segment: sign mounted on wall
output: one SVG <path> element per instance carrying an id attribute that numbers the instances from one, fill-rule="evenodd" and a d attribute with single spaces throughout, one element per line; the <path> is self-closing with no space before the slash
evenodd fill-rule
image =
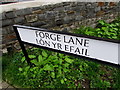
<path id="1" fill-rule="evenodd" d="M 74 35 L 69 33 L 65 33 L 53 31 L 48 30 L 39 28 L 27 27 L 29 26 L 14 25 L 14 29 L 16 33 L 18 39 L 22 48 L 24 55 L 25 53 L 26 59 L 30 59 L 28 57 L 28 56 L 24 46 L 24 44 L 27 44 L 44 48 L 50 49 L 56 51 L 61 52 L 78 56 L 96 60 L 101 61 L 112 64 L 117 65 L 119 66 L 120 62 L 119 57 L 119 53 L 118 55 L 120 48 L 119 41 L 115 40 L 106 39 L 95 37 L 88 36 L 82 35 Z M 28 64 L 29 63 L 31 62 L 28 60 Z"/>

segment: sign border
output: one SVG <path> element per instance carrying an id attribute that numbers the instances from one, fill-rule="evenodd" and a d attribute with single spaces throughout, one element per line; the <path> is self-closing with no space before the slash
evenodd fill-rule
<path id="1" fill-rule="evenodd" d="M 17 29 L 18 28 L 30 29 L 31 31 L 31 29 L 34 30 L 43 31 L 55 33 L 60 34 L 69 35 L 79 37 L 89 38 L 92 39 L 104 41 L 115 43 L 118 43 L 119 45 L 120 41 L 119 40 L 109 39 L 102 38 L 98 37 L 90 36 L 86 35 L 76 34 L 65 32 L 61 31 L 63 32 L 59 31 L 55 31 L 41 28 L 30 27 L 28 26 L 17 25 L 13 25 L 14 30 L 16 34 L 18 40 L 20 44 L 22 50 L 26 58 L 29 65 L 31 65 L 30 60 L 30 58 L 29 58 L 26 50 L 24 44 L 27 44 L 32 46 L 39 47 L 45 49 L 50 50 L 61 53 L 66 54 L 80 58 L 84 59 L 88 61 L 92 61 L 97 62 L 101 64 L 104 64 L 119 68 L 120 68 L 120 64 L 116 64 L 108 62 L 102 61 L 98 59 L 87 57 L 79 55 L 78 55 L 71 53 L 58 50 L 42 46 L 41 46 L 34 44 L 23 41 L 21 39 Z M 118 52 L 119 54 L 119 49 Z"/>

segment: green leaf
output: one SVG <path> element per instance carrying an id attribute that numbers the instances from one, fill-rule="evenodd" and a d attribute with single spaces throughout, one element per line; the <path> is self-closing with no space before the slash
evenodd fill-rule
<path id="1" fill-rule="evenodd" d="M 39 55 L 38 58 L 38 62 L 42 62 L 43 60 L 42 55 Z"/>
<path id="2" fill-rule="evenodd" d="M 28 71 L 30 67 L 31 66 L 27 66 L 26 68 L 25 66 L 25 71 Z"/>
<path id="3" fill-rule="evenodd" d="M 47 57 L 49 55 L 44 51 L 42 51 L 42 56 Z"/>
<path id="4" fill-rule="evenodd" d="M 53 72 L 51 72 L 51 77 L 54 78 L 55 78 L 55 73 Z"/>
<path id="5" fill-rule="evenodd" d="M 36 56 L 34 55 L 29 55 L 28 54 L 29 58 L 36 58 Z"/>
<path id="6" fill-rule="evenodd" d="M 107 27 L 102 27 L 102 30 L 106 31 L 107 29 Z"/>
<path id="7" fill-rule="evenodd" d="M 40 65 L 39 64 L 36 59 L 32 60 L 31 59 L 31 63 L 32 63 L 36 65 Z"/>
<path id="8" fill-rule="evenodd" d="M 25 61 L 25 57 L 22 57 L 21 61 L 24 62 Z"/>
<path id="9" fill-rule="evenodd" d="M 19 71 L 22 71 L 24 69 L 20 68 L 19 67 Z"/>
<path id="10" fill-rule="evenodd" d="M 69 63 L 72 63 L 73 61 L 73 60 L 69 58 L 65 58 L 65 61 Z"/>
<path id="11" fill-rule="evenodd" d="M 53 71 L 54 68 L 51 66 L 47 64 L 48 65 L 45 65 L 43 69 L 49 71 Z"/>
<path id="12" fill-rule="evenodd" d="M 61 80 L 61 84 L 64 84 L 64 80 L 62 78 Z"/>

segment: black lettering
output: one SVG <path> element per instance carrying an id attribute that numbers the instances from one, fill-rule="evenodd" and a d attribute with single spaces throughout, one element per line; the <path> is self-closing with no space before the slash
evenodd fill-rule
<path id="1" fill-rule="evenodd" d="M 41 39 L 40 38 L 39 42 L 42 46 L 43 45 L 45 44 L 43 40 Z"/>
<path id="2" fill-rule="evenodd" d="M 36 37 L 38 37 L 38 33 L 37 32 L 39 31 L 35 31 L 36 35 Z"/>
<path id="3" fill-rule="evenodd" d="M 78 47 L 77 47 L 75 51 L 75 53 L 79 53 L 80 55 L 80 51 Z"/>
<path id="4" fill-rule="evenodd" d="M 76 39 L 76 45 L 78 45 L 78 42 L 81 46 L 83 43 L 83 39 L 81 39 L 81 42 L 77 37 Z"/>
<path id="5" fill-rule="evenodd" d="M 71 41 L 74 45 L 74 41 L 72 37 L 70 37 L 69 44 Z"/>
<path id="6" fill-rule="evenodd" d="M 85 51 L 85 55 L 88 56 L 90 56 L 88 54 L 88 50 L 86 48 Z"/>
<path id="7" fill-rule="evenodd" d="M 57 41 L 61 42 L 61 40 L 60 35 L 57 35 Z"/>
<path id="8" fill-rule="evenodd" d="M 65 51 L 69 51 L 68 46 L 69 45 L 65 45 Z"/>
<path id="9" fill-rule="evenodd" d="M 55 46 L 53 47 L 56 48 L 56 43 L 52 43 L 54 42 L 51 43 Z"/>
<path id="10" fill-rule="evenodd" d="M 70 46 L 70 52 L 74 50 L 74 46 Z"/>
<path id="11" fill-rule="evenodd" d="M 40 32 L 39 35 L 42 39 L 43 38 L 45 37 L 45 34 L 42 32 Z"/>
<path id="12" fill-rule="evenodd" d="M 50 38 L 54 41 L 56 41 L 56 38 L 52 36 L 54 35 L 55 37 L 55 34 L 51 34 L 50 33 Z"/>
<path id="13" fill-rule="evenodd" d="M 36 39 L 37 44 L 39 44 L 38 39 Z"/>
<path id="14" fill-rule="evenodd" d="M 58 49 L 60 50 L 61 49 L 62 51 L 62 45 L 59 43 L 57 43 Z"/>
<path id="15" fill-rule="evenodd" d="M 47 33 L 45 33 L 46 39 L 50 39 L 49 36 L 49 34 Z"/>
<path id="16" fill-rule="evenodd" d="M 85 39 L 84 42 L 84 46 L 86 47 L 90 47 L 86 45 L 90 43 L 87 42 L 90 40 Z"/>
<path id="17" fill-rule="evenodd" d="M 50 47 L 50 41 L 45 41 L 45 45 Z"/>
<path id="18" fill-rule="evenodd" d="M 64 38 L 64 43 L 68 43 L 66 40 L 65 35 Z"/>

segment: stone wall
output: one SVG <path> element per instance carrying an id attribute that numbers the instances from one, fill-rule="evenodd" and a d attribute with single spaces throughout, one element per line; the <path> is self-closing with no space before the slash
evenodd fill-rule
<path id="1" fill-rule="evenodd" d="M 28 8 L 22 9 L 9 11 L 1 13 L 0 14 L 2 17 L 1 19 L 0 17 L 0 21 L 2 21 L 2 42 L 3 48 L 12 44 L 15 42 L 16 38 L 14 31 L 12 26 L 15 24 L 30 26 L 41 28 L 45 28 L 53 30 L 68 31 L 72 30 L 72 29 L 80 27 L 80 25 L 90 26 L 94 27 L 96 23 L 96 21 L 102 19 L 107 21 L 108 22 L 112 21 L 116 17 L 117 17 L 120 11 L 120 3 L 116 2 L 96 2 L 92 3 L 84 2 L 64 2 L 60 3 L 35 7 Z"/>

